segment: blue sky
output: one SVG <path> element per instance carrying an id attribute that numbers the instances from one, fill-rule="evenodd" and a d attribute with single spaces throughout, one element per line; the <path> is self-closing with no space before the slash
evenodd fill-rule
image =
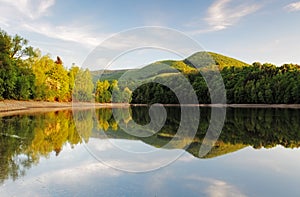
<path id="1" fill-rule="evenodd" d="M 58 54 L 63 60 L 66 67 L 70 67 L 73 62 L 81 66 L 90 52 L 102 42 L 118 32 L 133 28 L 145 26 L 162 26 L 180 31 L 198 42 L 204 50 L 217 52 L 226 55 L 251 63 L 255 61 L 270 62 L 279 65 L 286 63 L 300 63 L 300 1 L 280 0 L 244 0 L 180 1 L 161 1 L 157 0 L 149 1 L 136 0 L 128 1 L 96 1 L 88 0 L 84 1 L 74 0 L 0 0 L 0 27 L 10 34 L 18 34 L 28 39 L 31 45 L 41 49 L 44 54 L 49 53 L 54 59 Z M 173 53 L 146 51 L 138 57 L 137 64 L 145 64 L 158 59 L 164 59 L 177 58 Z M 138 55 L 131 53 L 123 62 L 118 60 L 114 68 L 133 67 L 129 60 Z M 149 39 L 145 36 L 145 40 Z"/>

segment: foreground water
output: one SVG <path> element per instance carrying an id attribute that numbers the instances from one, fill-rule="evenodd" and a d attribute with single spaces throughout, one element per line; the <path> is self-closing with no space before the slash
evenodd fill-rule
<path id="1" fill-rule="evenodd" d="M 198 156 L 200 146 L 209 125 L 211 108 L 200 108 L 201 118 L 197 132 L 192 139 L 188 138 L 181 139 L 179 143 L 173 143 L 181 121 L 180 117 L 181 111 L 179 107 L 166 107 L 168 116 L 161 130 L 146 137 L 137 137 L 123 130 L 144 132 L 133 124 L 146 125 L 150 122 L 149 111 L 148 107 L 134 107 L 129 110 L 130 114 L 125 113 L 126 109 L 116 109 L 119 118 L 114 118 L 112 109 L 87 110 L 74 112 L 66 111 L 29 115 L 2 117 L 0 121 L 0 196 L 7 196 L 298 196 L 300 192 L 298 181 L 300 177 L 300 121 L 300 110 L 294 109 L 240 109 L 228 108 L 225 123 L 221 134 L 212 150 L 202 158 Z"/>

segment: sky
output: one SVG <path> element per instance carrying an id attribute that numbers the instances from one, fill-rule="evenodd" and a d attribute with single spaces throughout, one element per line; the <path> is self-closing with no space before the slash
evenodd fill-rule
<path id="1" fill-rule="evenodd" d="M 67 68 L 73 63 L 83 67 L 86 60 L 94 49 L 102 45 L 106 41 L 119 35 L 124 36 L 124 32 L 132 33 L 132 29 L 140 29 L 145 27 L 162 27 L 161 37 L 156 37 L 156 43 L 168 41 L 170 45 L 176 43 L 179 47 L 182 43 L 175 37 L 170 36 L 166 29 L 178 32 L 182 36 L 186 36 L 199 44 L 203 50 L 216 52 L 225 55 L 250 63 L 257 61 L 273 63 L 279 66 L 285 63 L 300 63 L 300 1 L 286 0 L 216 0 L 206 1 L 192 0 L 188 1 L 170 0 L 155 0 L 149 1 L 137 0 L 125 1 L 113 0 L 109 1 L 75 0 L 0 0 L 0 28 L 12 35 L 18 34 L 29 40 L 30 45 L 41 50 L 45 54 L 50 54 L 54 60 L 59 55 Z M 153 36 L 142 31 L 137 38 L 119 37 L 123 41 L 106 42 L 112 44 L 108 48 L 118 47 L 119 51 L 124 55 L 113 60 L 108 68 L 115 69 L 137 67 L 160 59 L 180 59 L 184 58 L 173 50 L 153 46 L 147 48 Z M 146 46 L 138 50 L 123 51 L 126 45 Z M 135 40 L 134 45 L 129 39 Z M 102 64 L 95 67 L 105 67 Z M 98 64 L 102 62 L 93 62 Z M 129 40 L 126 44 L 125 40 Z"/>

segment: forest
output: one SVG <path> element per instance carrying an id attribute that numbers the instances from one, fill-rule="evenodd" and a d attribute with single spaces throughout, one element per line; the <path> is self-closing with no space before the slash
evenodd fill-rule
<path id="1" fill-rule="evenodd" d="M 122 102 L 124 98 L 130 97 L 131 93 L 129 89 L 125 88 L 121 91 L 116 80 L 108 81 L 100 81 L 98 78 L 94 83 L 92 73 L 87 69 L 82 69 L 74 65 L 70 68 L 65 67 L 61 58 L 59 57 L 55 60 L 51 59 L 50 55 L 40 55 L 43 53 L 38 49 L 28 46 L 28 40 L 25 39 L 18 35 L 12 36 L 8 35 L 5 31 L 0 30 L 0 100 L 6 99 L 23 100 L 52 101 L 66 102 L 74 100 L 90 102 L 94 100 L 97 102 L 106 103 L 111 102 L 111 94 L 113 89 L 118 93 L 120 102 Z"/>
<path id="2" fill-rule="evenodd" d="M 251 65 L 239 62 L 217 54 L 213 54 L 212 56 L 215 61 L 216 66 L 218 66 L 218 70 L 212 69 L 203 70 L 207 76 L 215 77 L 215 72 L 220 72 L 222 77 L 226 92 L 227 103 L 232 104 L 300 104 L 300 66 L 296 64 L 285 64 L 279 67 L 269 63 L 262 64 L 258 62 L 256 62 Z M 156 80 L 150 80 L 148 84 L 144 84 L 136 89 L 132 94 L 132 103 L 146 103 L 150 104 L 155 103 L 179 103 L 172 91 L 168 87 L 154 81 L 173 83 L 172 82 L 179 84 L 178 85 L 177 89 L 184 91 L 185 89 L 182 83 L 178 82 L 178 74 L 168 75 L 157 75 Z M 173 62 L 171 66 L 179 70 L 190 82 L 198 98 L 200 104 L 204 103 L 205 104 L 211 103 L 210 97 L 210 93 L 205 80 L 201 73 L 189 63 L 189 57 L 185 60 L 180 62 Z M 218 88 L 222 82 L 218 79 L 214 79 L 212 87 Z M 189 97 L 189 92 L 185 91 L 187 97 Z M 194 56 L 199 56 L 199 54 L 195 54 Z"/>
<path id="3" fill-rule="evenodd" d="M 220 72 L 226 91 L 227 103 L 246 104 L 300 104 L 300 66 L 296 64 L 285 64 L 280 67 L 269 63 L 263 63 L 256 62 L 251 65 L 235 59 L 218 54 L 209 52 L 199 52 L 181 61 L 167 60 L 153 63 L 141 69 L 113 71 L 90 71 L 74 65 L 68 69 L 63 63 L 62 59 L 58 57 L 54 61 L 50 55 L 42 55 L 41 51 L 28 45 L 28 40 L 25 39 L 18 35 L 13 36 L 9 35 L 4 31 L 0 29 L 0 100 L 8 99 L 21 100 L 54 101 L 63 102 L 74 101 L 84 101 L 88 102 L 93 101 L 102 103 L 119 102 L 126 102 L 147 104 L 158 103 L 166 103 L 175 104 L 179 102 L 173 91 L 162 84 L 168 83 L 176 84 L 176 91 L 183 95 L 184 97 L 189 98 L 191 93 L 187 89 L 179 75 L 183 75 L 188 80 L 197 96 L 200 104 L 204 104 L 211 103 L 210 96 L 210 92 L 202 73 L 214 77 L 215 72 Z M 218 80 L 213 80 L 213 87 L 218 88 L 222 81 Z M 118 81 L 125 73 L 128 78 L 124 81 Z M 194 66 L 193 62 L 200 62 L 201 68 Z M 161 65 L 167 65 L 167 68 L 161 69 Z"/>
<path id="4" fill-rule="evenodd" d="M 38 49 L 28 46 L 28 40 L 25 39 L 18 35 L 12 36 L 8 35 L 5 31 L 0 30 L 0 99 L 30 100 L 57 101 L 72 101 L 72 95 L 82 101 L 87 101 L 91 100 L 94 87 L 89 70 L 84 70 L 74 65 L 69 70 L 64 66 L 60 57 L 57 57 L 56 62 L 48 55 L 40 55 L 43 53 Z"/>

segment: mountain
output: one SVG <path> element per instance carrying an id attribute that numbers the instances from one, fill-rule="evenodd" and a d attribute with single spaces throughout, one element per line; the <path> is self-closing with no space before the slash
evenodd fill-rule
<path id="1" fill-rule="evenodd" d="M 216 65 L 221 70 L 227 67 L 246 67 L 251 65 L 236 59 L 219 54 L 211 52 L 198 52 L 185 59 L 177 61 L 173 60 L 164 60 L 152 63 L 146 66 L 141 69 L 135 69 L 113 70 L 105 70 L 91 71 L 93 77 L 93 81 L 96 82 L 98 79 L 103 80 L 109 80 L 107 81 L 118 80 L 125 72 L 128 77 L 133 76 L 147 76 L 147 78 L 153 77 L 162 76 L 172 75 L 176 73 L 176 70 L 185 73 L 197 72 L 197 69 L 192 65 L 197 65 L 197 68 L 205 66 L 212 66 Z M 171 67 L 162 69 L 163 64 Z M 151 75 L 148 74 L 151 73 Z"/>
<path id="2" fill-rule="evenodd" d="M 227 67 L 246 67 L 251 65 L 236 59 L 219 54 L 211 52 L 197 52 L 184 60 L 185 63 L 189 65 L 191 65 L 191 63 L 195 65 L 197 65 L 197 67 L 206 67 L 212 65 L 217 65 L 219 69 L 220 70 L 221 70 Z"/>

